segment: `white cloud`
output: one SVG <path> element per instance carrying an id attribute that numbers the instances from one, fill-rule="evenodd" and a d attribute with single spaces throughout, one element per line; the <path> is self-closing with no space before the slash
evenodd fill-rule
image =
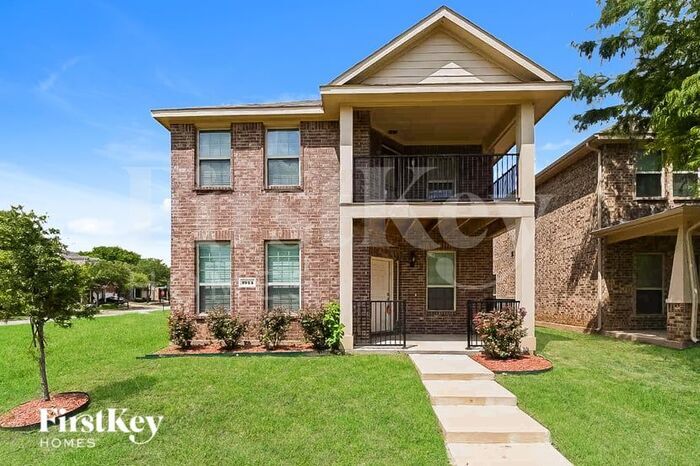
<path id="1" fill-rule="evenodd" d="M 49 92 L 53 88 L 60 77 L 68 70 L 79 62 L 80 57 L 74 57 L 62 63 L 56 70 L 52 72 L 44 79 L 39 82 L 36 88 L 40 92 L 45 93 Z"/>
<path id="2" fill-rule="evenodd" d="M 162 195 L 157 197 L 153 192 L 159 192 L 159 188 L 142 185 L 151 182 L 148 176 L 133 182 L 134 175 L 127 171 L 118 185 L 129 186 L 127 193 L 122 194 L 70 182 L 48 175 L 29 173 L 15 166 L 0 163 L 0 209 L 6 209 L 13 205 L 23 205 L 26 209 L 49 215 L 49 224 L 60 229 L 63 242 L 72 250 L 86 250 L 98 245 L 118 245 L 137 252 L 147 257 L 158 257 L 170 263 L 170 216 L 163 208 Z"/>
<path id="3" fill-rule="evenodd" d="M 164 212 L 168 214 L 172 213 L 171 212 L 171 198 L 164 198 L 162 202 L 161 207 L 163 211 Z"/>
<path id="4" fill-rule="evenodd" d="M 548 142 L 541 146 L 538 150 L 545 151 L 555 151 L 560 150 L 573 144 L 572 140 L 567 138 L 565 140 L 557 142 Z"/>

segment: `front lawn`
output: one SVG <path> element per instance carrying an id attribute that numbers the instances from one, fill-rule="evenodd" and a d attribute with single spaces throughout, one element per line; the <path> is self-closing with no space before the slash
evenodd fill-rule
<path id="1" fill-rule="evenodd" d="M 550 429 L 555 445 L 575 465 L 621 464 L 694 465 L 700 463 L 700 347 L 681 351 L 544 328 L 537 331 L 537 350 L 554 363 L 554 371 L 534 376 L 499 376 L 497 380 L 518 397 L 520 407 Z"/>
<path id="2" fill-rule="evenodd" d="M 156 437 L 148 445 L 132 445 L 124 434 L 60 434 L 54 426 L 48 434 L 0 431 L 0 456 L 3 464 L 364 464 L 448 464 L 444 444 L 425 391 L 409 359 L 402 356 L 290 357 L 278 356 L 221 357 L 144 360 L 135 358 L 166 346 L 166 313 L 159 312 L 146 315 L 130 315 L 77 322 L 70 331 L 48 325 L 48 368 L 52 391 L 85 390 L 94 398 L 88 414 L 109 408 L 128 408 L 132 414 L 165 416 Z M 0 412 L 40 394 L 38 372 L 30 351 L 29 325 L 0 327 Z M 97 446 L 85 449 L 40 447 L 41 438 L 63 438 L 94 437 Z"/>

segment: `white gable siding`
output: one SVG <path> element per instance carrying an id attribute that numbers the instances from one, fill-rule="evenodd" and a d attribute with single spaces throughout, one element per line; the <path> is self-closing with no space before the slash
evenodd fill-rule
<path id="1" fill-rule="evenodd" d="M 386 84 L 390 85 L 401 84 L 441 83 L 483 83 L 516 82 L 522 81 L 497 65 L 491 62 L 475 51 L 442 32 L 437 32 L 432 35 L 363 81 L 362 84 Z"/>

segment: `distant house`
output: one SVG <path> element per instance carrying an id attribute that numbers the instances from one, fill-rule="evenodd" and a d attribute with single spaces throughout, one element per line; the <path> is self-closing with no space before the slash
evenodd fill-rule
<path id="1" fill-rule="evenodd" d="M 95 261 L 96 259 L 85 256 L 79 254 L 75 252 L 70 251 L 66 251 L 63 255 L 64 259 L 79 265 L 83 265 L 87 263 Z"/>

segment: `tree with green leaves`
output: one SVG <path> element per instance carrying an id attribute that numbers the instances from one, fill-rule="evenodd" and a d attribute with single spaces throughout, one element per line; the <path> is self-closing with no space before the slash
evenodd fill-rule
<path id="1" fill-rule="evenodd" d="M 140 262 L 141 256 L 137 253 L 118 246 L 98 246 L 89 251 L 83 251 L 78 254 L 100 259 L 106 261 L 119 262 L 135 266 Z"/>
<path id="2" fill-rule="evenodd" d="M 127 290 L 131 281 L 132 272 L 128 264 L 120 262 L 105 260 L 100 260 L 95 262 L 85 264 L 83 271 L 86 282 L 91 292 L 98 295 L 106 289 L 111 288 L 115 290 L 118 296 Z"/>
<path id="3" fill-rule="evenodd" d="M 14 316 L 28 317 L 30 323 L 33 345 L 38 351 L 38 361 L 43 399 L 50 400 L 50 394 L 46 368 L 46 347 L 45 324 L 51 320 L 61 327 L 70 327 L 73 317 L 90 317 L 94 312 L 81 308 L 80 299 L 83 288 L 81 278 L 80 267 L 64 259 L 66 248 L 61 242 L 58 230 L 46 227 L 46 217 L 35 214 L 33 211 L 27 212 L 21 206 L 5 211 L 0 211 L 0 319 L 6 320 Z"/>
<path id="4" fill-rule="evenodd" d="M 168 284 L 170 277 L 170 269 L 162 260 L 154 258 L 143 258 L 137 264 L 134 269 L 148 276 L 150 284 L 154 286 L 160 286 Z"/>
<path id="5" fill-rule="evenodd" d="M 593 27 L 599 31 L 611 31 L 599 40 L 590 40 L 575 44 L 582 55 L 591 60 L 595 55 L 605 62 L 632 56 L 634 61 L 627 71 L 612 76 L 602 72 L 589 75 L 580 72 L 572 94 L 574 99 L 583 100 L 594 107 L 574 117 L 577 129 L 583 130 L 597 123 L 613 122 L 612 132 L 633 136 L 654 134 L 650 149 L 663 151 L 668 161 L 676 166 L 700 167 L 700 18 L 698 14 L 700 0 L 597 0 L 602 7 L 600 17 Z"/>

